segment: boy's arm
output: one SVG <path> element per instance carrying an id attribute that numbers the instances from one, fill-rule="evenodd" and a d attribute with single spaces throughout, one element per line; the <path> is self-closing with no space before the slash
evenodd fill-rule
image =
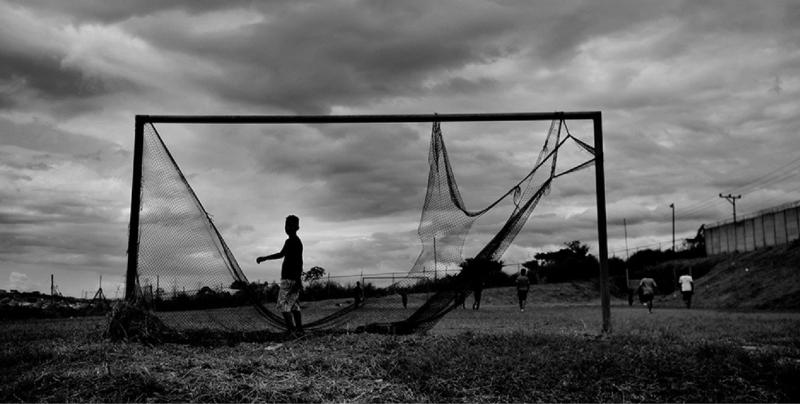
<path id="1" fill-rule="evenodd" d="M 286 244 L 284 244 L 284 246 L 280 252 L 265 256 L 257 257 L 256 261 L 258 265 L 259 264 L 264 261 L 269 260 L 273 260 L 283 258 L 285 255 L 286 248 Z"/>
<path id="2" fill-rule="evenodd" d="M 272 260 L 279 259 L 284 257 L 283 251 L 277 253 L 265 256 L 259 257 L 257 257 L 256 262 L 259 264 L 264 261 L 268 260 Z"/>

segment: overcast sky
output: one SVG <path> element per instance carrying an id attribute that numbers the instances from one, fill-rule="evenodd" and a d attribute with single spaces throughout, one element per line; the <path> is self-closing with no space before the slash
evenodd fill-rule
<path id="1" fill-rule="evenodd" d="M 671 248 L 673 203 L 677 241 L 694 235 L 699 226 L 731 218 L 733 206 L 718 194 L 736 194 L 738 216 L 800 199 L 798 140 L 800 114 L 800 3 L 780 1 L 334 1 L 314 2 L 77 0 L 73 1 L 1 0 L 0 5 L 0 289 L 49 291 L 50 274 L 64 295 L 94 294 L 101 275 L 106 296 L 114 297 L 124 279 L 130 206 L 134 115 L 139 114 L 375 114 L 603 111 L 609 248 L 614 256 L 626 256 L 625 219 L 628 247 Z M 244 126 L 160 125 L 156 127 L 251 280 L 277 280 L 280 263 L 254 264 L 255 257 L 277 251 L 283 243 L 283 218 L 290 213 L 299 215 L 307 269 L 318 264 L 334 275 L 409 271 L 421 249 L 416 232 L 425 193 L 430 124 L 396 125 Z M 441 125 L 467 208 L 480 209 L 521 179 L 540 151 L 548 123 L 443 124 Z M 598 254 L 594 168 L 557 182 L 502 259 L 507 263 L 527 261 L 537 252 L 560 249 L 566 241 L 581 240 Z M 465 249 L 467 255 L 497 231 L 502 213 L 478 221 Z M 571 134 L 592 144 L 591 126 L 568 121 Z M 564 164 L 588 157 L 576 151 Z"/>

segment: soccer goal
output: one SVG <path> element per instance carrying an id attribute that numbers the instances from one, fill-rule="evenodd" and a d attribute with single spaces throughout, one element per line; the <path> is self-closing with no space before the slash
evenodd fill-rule
<path id="1" fill-rule="evenodd" d="M 274 286 L 248 279 L 217 225 L 218 220 L 205 208 L 193 186 L 196 179 L 184 173 L 158 129 L 169 124 L 218 126 L 261 125 L 272 128 L 290 125 L 308 127 L 339 125 L 430 124 L 430 141 L 427 153 L 428 183 L 417 232 L 422 251 L 405 276 L 394 280 L 381 304 L 342 307 L 309 300 L 306 328 L 311 330 L 342 329 L 397 333 L 424 332 L 455 307 L 487 273 L 487 262 L 500 259 L 520 232 L 536 206 L 565 175 L 593 166 L 595 175 L 598 252 L 603 332 L 610 330 L 610 301 L 608 275 L 602 120 L 601 112 L 587 112 L 387 115 L 300 115 L 296 116 L 136 115 L 126 289 L 126 300 L 144 302 L 167 326 L 182 329 L 240 332 L 281 331 L 285 329 L 283 320 L 270 301 L 274 296 Z M 530 162 L 529 169 L 482 209 L 468 209 L 455 180 L 460 167 L 452 165 L 441 125 L 502 122 L 532 122 L 550 121 L 536 160 Z M 510 212 L 490 238 L 467 259 L 463 254 L 473 223 L 504 203 Z M 563 168 L 561 153 L 568 146 L 575 146 L 590 158 Z M 437 282 L 433 293 L 425 282 L 434 268 L 457 268 L 456 274 Z M 571 133 L 567 123 L 582 120 L 593 134 L 593 145 Z M 407 293 L 424 289 L 429 292 L 413 293 L 412 304 L 406 304 Z M 236 142 L 236 130 L 224 133 L 231 142 Z M 264 203 L 269 214 L 279 216 L 286 212 L 270 212 L 267 196 Z M 370 136 L 361 130 L 345 136 Z M 232 194 L 226 204 L 235 205 L 238 199 Z M 276 137 L 292 136 L 292 131 L 281 131 Z M 456 133 L 448 136 L 451 141 L 458 137 Z M 313 147 L 312 141 L 303 147 Z"/>

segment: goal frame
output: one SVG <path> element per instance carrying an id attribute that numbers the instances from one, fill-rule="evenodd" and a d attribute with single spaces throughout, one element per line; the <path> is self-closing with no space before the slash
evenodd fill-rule
<path id="1" fill-rule="evenodd" d="M 600 283 L 602 315 L 602 330 L 606 332 L 610 331 L 610 296 L 608 274 L 607 228 L 603 144 L 602 111 L 544 112 L 501 113 L 380 115 L 136 115 L 130 216 L 125 296 L 128 301 L 135 299 L 135 291 L 138 260 L 139 222 L 139 215 L 141 207 L 141 189 L 144 128 L 146 124 L 170 123 L 175 124 L 323 124 L 350 123 L 415 123 L 438 122 L 487 122 L 510 121 L 545 121 L 558 119 L 569 120 L 589 120 L 593 121 L 595 160 L 595 175 L 598 233 Z"/>

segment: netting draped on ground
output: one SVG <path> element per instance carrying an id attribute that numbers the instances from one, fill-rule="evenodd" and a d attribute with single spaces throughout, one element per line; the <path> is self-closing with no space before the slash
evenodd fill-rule
<path id="1" fill-rule="evenodd" d="M 457 186 L 439 123 L 433 124 L 429 154 L 429 171 L 428 186 L 418 232 L 422 243 L 422 251 L 407 276 L 395 280 L 382 297 L 372 297 L 357 305 L 351 300 L 311 302 L 303 314 L 306 330 L 345 329 L 400 333 L 422 332 L 430 329 L 444 315 L 462 302 L 487 274 L 487 262 L 500 258 L 523 226 L 541 198 L 547 194 L 554 178 L 590 166 L 593 159 L 557 174 L 558 150 L 570 139 L 593 156 L 594 152 L 590 146 L 571 136 L 563 120 L 553 120 L 534 168 L 525 177 L 489 206 L 477 211 L 467 210 Z M 145 124 L 143 144 L 141 195 L 136 280 L 137 299 L 146 303 L 166 325 L 177 330 L 201 330 L 231 332 L 267 331 L 272 332 L 285 330 L 284 321 L 269 302 L 276 294 L 248 281 L 224 240 L 152 124 Z M 508 198 L 513 198 L 513 210 L 501 229 L 472 260 L 465 260 L 461 253 L 467 236 L 475 220 Z M 433 282 L 439 268 L 462 268 L 456 275 L 446 277 L 446 282 Z"/>

